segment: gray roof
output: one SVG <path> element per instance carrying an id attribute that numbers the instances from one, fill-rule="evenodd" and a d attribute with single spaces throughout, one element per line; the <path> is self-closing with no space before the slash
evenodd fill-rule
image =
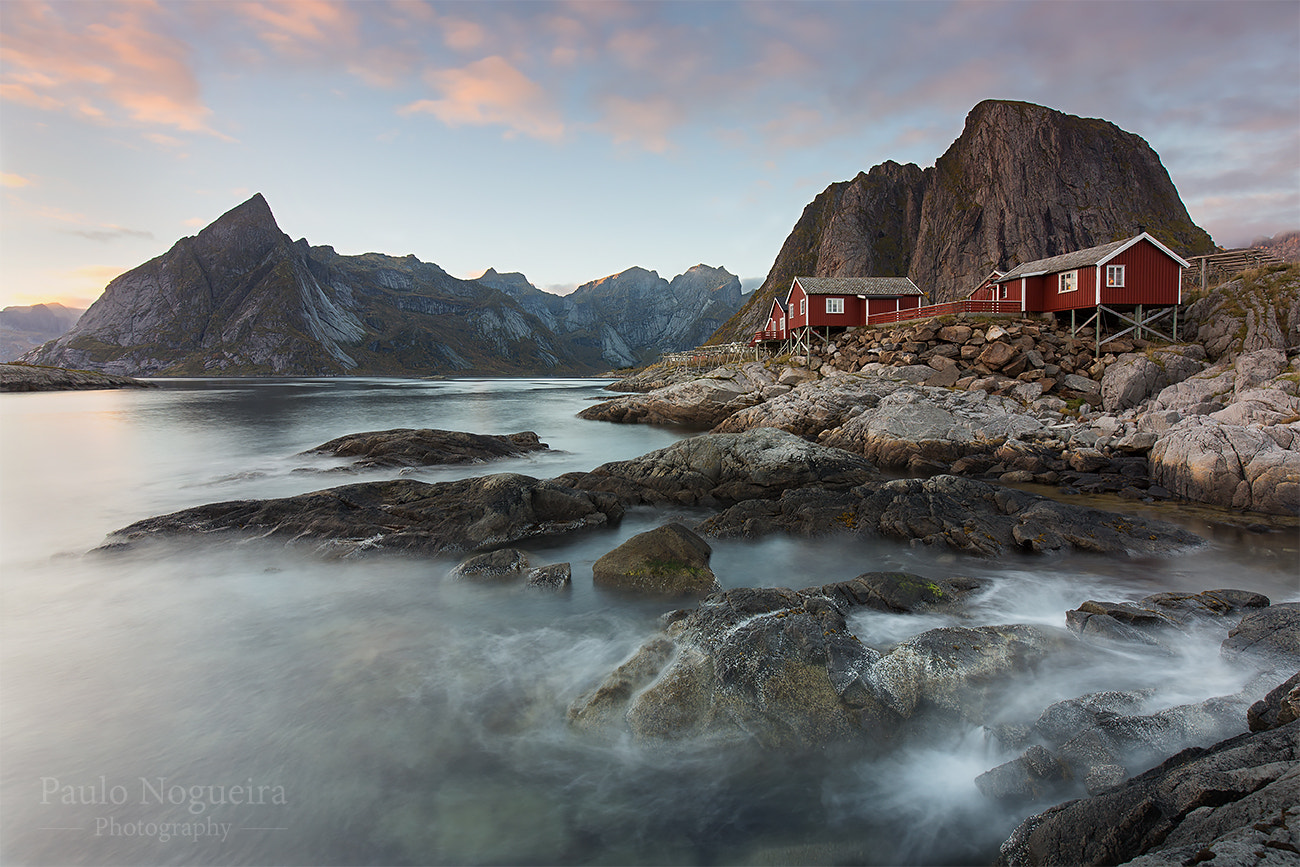
<path id="1" fill-rule="evenodd" d="M 810 295 L 860 295 L 874 297 L 920 296 L 924 294 L 908 277 L 845 277 L 825 278 L 800 276 L 795 278 L 806 293 Z"/>
<path id="2" fill-rule="evenodd" d="M 1129 238 L 1073 252 L 1020 264 L 993 282 L 1005 282 L 1025 276 L 1060 272 L 1097 264 L 1133 240 Z"/>

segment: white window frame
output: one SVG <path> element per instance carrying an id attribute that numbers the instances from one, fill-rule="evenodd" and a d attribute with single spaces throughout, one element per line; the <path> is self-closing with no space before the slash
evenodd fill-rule
<path id="1" fill-rule="evenodd" d="M 1063 272 L 1059 275 L 1058 282 L 1058 294 L 1064 294 L 1077 291 L 1078 287 L 1078 279 L 1077 270 L 1071 270 L 1073 271 Z"/>
<path id="2" fill-rule="evenodd" d="M 836 297 L 827 297 L 825 300 L 825 312 L 828 314 L 844 314 L 844 299 Z"/>
<path id="3" fill-rule="evenodd" d="M 1004 283 L 998 287 L 998 300 L 1007 300 L 1009 296 L 1008 288 Z"/>
<path id="4" fill-rule="evenodd" d="M 804 317 L 807 313 L 807 298 L 805 297 L 800 299 L 799 306 L 799 315 Z"/>
<path id="5" fill-rule="evenodd" d="M 1125 265 L 1106 265 L 1106 282 L 1105 284 L 1107 288 L 1124 288 L 1125 284 L 1126 270 Z"/>

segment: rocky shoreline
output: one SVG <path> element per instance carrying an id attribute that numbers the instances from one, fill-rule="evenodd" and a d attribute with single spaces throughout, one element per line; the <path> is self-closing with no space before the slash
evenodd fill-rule
<path id="1" fill-rule="evenodd" d="M 712 428 L 657 451 L 544 481 L 508 472 L 434 484 L 405 479 L 354 484 L 287 498 L 212 504 L 138 522 L 110 536 L 103 550 L 124 551 L 157 538 L 271 540 L 336 558 L 396 554 L 459 559 L 446 578 L 564 593 L 575 580 L 571 563 L 535 566 L 517 545 L 614 525 L 631 509 L 655 509 L 668 520 L 599 557 L 588 580 L 608 594 L 629 593 L 675 605 L 629 657 L 567 700 L 567 723 L 580 737 L 658 743 L 704 738 L 788 751 L 852 748 L 870 755 L 976 728 L 1002 761 L 972 781 L 985 798 L 1027 817 L 1002 847 L 998 863 L 1272 864 L 1295 857 L 1300 838 L 1287 811 L 1300 797 L 1300 604 L 1233 589 L 1153 594 L 1132 602 L 1079 598 L 1060 627 L 1028 622 L 963 624 L 989 582 L 960 575 L 877 572 L 808 588 L 725 587 L 710 565 L 710 539 L 776 534 L 890 540 L 943 550 L 952 558 L 1051 558 L 1073 552 L 1112 558 L 1157 557 L 1193 550 L 1205 540 L 1163 521 L 1069 502 L 1073 491 L 1158 503 L 1179 498 L 1273 516 L 1294 529 L 1300 483 L 1300 362 L 1296 346 L 1243 348 L 1216 358 L 1193 347 L 1146 347 L 1082 364 L 1071 342 L 1044 353 L 1044 323 L 1003 322 L 962 326 L 917 327 L 872 336 L 851 334 L 813 368 L 755 363 L 719 370 L 588 408 L 583 417 Z M 452 432 L 383 431 L 325 443 L 324 452 L 394 467 L 465 458 L 464 445 L 476 442 L 483 460 L 541 446 L 532 434 L 480 438 Z M 1234 672 L 1229 692 L 1179 704 L 1150 684 L 1098 688 L 1084 673 L 1164 661 L 1172 671 L 1212 658 Z M 868 611 L 916 619 L 910 636 L 877 644 L 858 637 Z M 1051 701 L 1026 685 L 1051 675 L 1088 685 Z M 917 346 L 871 351 L 903 335 Z M 1053 498 L 1023 488 L 1055 485 Z M 1017 357 L 1026 365 L 1014 378 L 1006 373 Z"/>
<path id="2" fill-rule="evenodd" d="M 130 388 L 153 388 L 158 386 L 154 383 L 125 376 L 107 374 L 94 371 L 76 370 L 15 363 L 0 364 L 0 392 L 28 392 Z"/>
<path id="3" fill-rule="evenodd" d="M 640 392 L 586 408 L 582 418 L 620 422 L 675 424 L 725 433 L 770 426 L 862 455 L 880 468 L 916 475 L 944 472 L 1001 483 L 1055 485 L 1066 493 L 1112 493 L 1138 501 L 1182 500 L 1271 515 L 1300 516 L 1300 266 L 1229 284 L 1192 306 L 1183 328 L 1207 341 L 1160 346 L 1138 338 L 1104 343 L 1105 354 L 1095 358 L 1091 328 L 1071 337 L 1068 325 L 1046 319 L 983 322 L 950 318 L 890 328 L 859 328 L 837 335 L 813 356 L 791 356 L 783 363 L 753 362 L 676 380 L 673 372 L 656 369 L 610 387 Z"/>

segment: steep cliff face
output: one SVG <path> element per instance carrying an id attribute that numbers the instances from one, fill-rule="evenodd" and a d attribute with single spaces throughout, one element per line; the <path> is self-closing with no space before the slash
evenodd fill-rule
<path id="1" fill-rule="evenodd" d="M 500 274 L 490 269 L 478 281 L 508 293 L 565 340 L 575 354 L 592 364 L 608 367 L 629 367 L 655 360 L 660 354 L 695 347 L 706 341 L 743 303 L 739 278 L 723 269 L 700 264 L 669 280 L 638 266 L 584 285 L 563 299 L 536 289 L 520 274 Z"/>
<path id="2" fill-rule="evenodd" d="M 808 206 L 781 250 L 764 284 L 715 337 L 720 340 L 743 339 L 762 324 L 774 297 L 784 297 L 794 276 L 909 276 L 934 303 L 965 297 L 990 270 L 1088 247 L 1136 234 L 1141 227 L 1183 256 L 1208 252 L 1214 247 L 1209 235 L 1192 222 L 1158 156 L 1143 139 L 1104 120 L 1079 118 L 1029 103 L 991 100 L 979 103 L 968 115 L 963 132 L 930 169 L 886 162 L 848 182 L 831 185 Z"/>
<path id="3" fill-rule="evenodd" d="M 409 256 L 402 258 L 373 254 L 340 257 L 331 247 L 310 247 L 304 239 L 294 243 L 280 230 L 260 193 L 218 219 L 194 237 L 180 240 L 167 253 L 115 279 L 70 332 L 24 357 L 34 363 L 134 374 L 249 375 L 279 374 L 414 373 L 576 371 L 587 369 L 554 345 L 550 331 L 502 292 L 448 276 L 442 269 Z"/>

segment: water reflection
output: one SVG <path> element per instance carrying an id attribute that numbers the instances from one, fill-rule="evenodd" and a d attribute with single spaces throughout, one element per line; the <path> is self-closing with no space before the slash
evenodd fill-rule
<path id="1" fill-rule="evenodd" d="M 647 744 L 576 734 L 563 723 L 567 703 L 634 652 L 673 603 L 602 593 L 591 584 L 591 563 L 622 540 L 669 519 L 700 517 L 691 510 L 633 509 L 619 526 L 524 545 L 534 563 L 571 562 L 575 586 L 567 595 L 445 582 L 450 560 L 393 558 L 327 563 L 264 544 L 162 545 L 126 556 L 83 556 L 104 534 L 137 518 L 212 500 L 296 493 L 337 483 L 331 475 L 294 472 L 312 464 L 296 453 L 340 434 L 367 429 L 430 426 L 496 433 L 535 429 L 558 453 L 489 467 L 547 477 L 637 455 L 673 442 L 681 431 L 577 422 L 574 415 L 602 384 L 589 381 L 471 381 L 314 380 L 168 383 L 160 392 L 48 395 L 3 403 L 3 483 L 0 747 L 0 845 L 6 863 L 126 864 L 861 863 L 983 863 L 1020 816 L 978 798 L 972 778 L 1009 757 L 974 728 L 959 726 L 877 756 L 852 749 L 781 755 L 734 743 Z M 889 541 L 768 539 L 715 541 L 713 567 L 724 586 L 813 586 L 881 569 L 987 578 L 988 584 L 963 614 L 928 617 L 855 614 L 851 626 L 864 642 L 884 648 L 933 625 L 1023 622 L 1063 627 L 1065 611 L 1088 599 L 1132 599 L 1160 590 L 1235 586 L 1300 599 L 1285 534 L 1246 533 L 1162 561 L 1011 555 L 995 563 Z M 1236 689 L 1244 675 L 1219 661 L 1212 642 L 1189 645 L 1165 660 L 1116 658 L 1108 667 L 1046 669 L 1018 686 L 1021 711 L 1099 686 L 1153 686 L 1165 705 Z M 286 803 L 209 803 L 192 813 L 191 787 L 283 786 Z M 158 827 L 228 822 L 229 833 L 160 836 Z M 177 801 L 147 797 L 141 779 L 183 787 Z M 471 467 L 424 471 L 430 480 L 482 473 Z M 121 804 L 95 793 L 101 783 L 126 789 Z M 88 796 L 60 797 L 68 785 Z M 1281 551 L 1273 560 L 1246 552 Z"/>

